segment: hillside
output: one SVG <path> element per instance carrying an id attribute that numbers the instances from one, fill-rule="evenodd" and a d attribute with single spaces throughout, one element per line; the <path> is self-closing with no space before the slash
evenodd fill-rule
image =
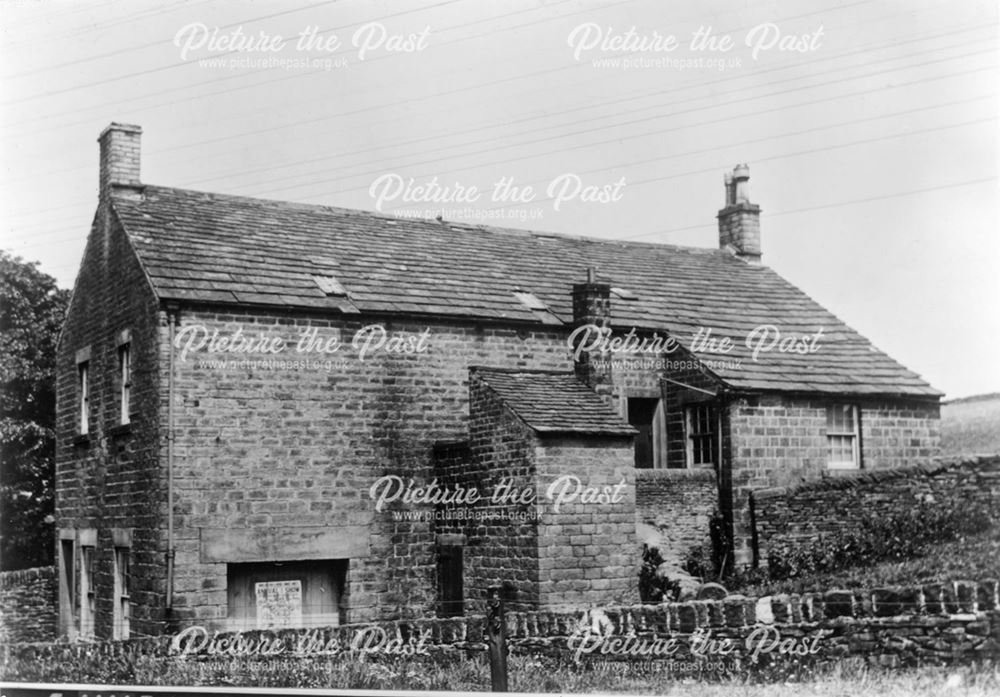
<path id="1" fill-rule="evenodd" d="M 991 454 L 1000 453 L 1000 393 L 993 393 L 946 401 L 941 404 L 941 444 L 942 454 L 946 456 L 965 454 Z"/>

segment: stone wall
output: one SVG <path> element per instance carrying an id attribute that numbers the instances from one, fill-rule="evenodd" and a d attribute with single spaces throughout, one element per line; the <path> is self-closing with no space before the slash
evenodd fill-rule
<path id="1" fill-rule="evenodd" d="M 159 456 L 166 439 L 161 439 L 160 406 L 166 404 L 161 379 L 166 318 L 123 230 L 110 211 L 102 205 L 87 245 L 57 351 L 56 475 L 55 517 L 59 540 L 57 565 L 66 569 L 65 578 L 74 580 L 74 587 L 61 589 L 61 632 L 72 635 L 79 628 L 80 594 L 80 542 L 95 543 L 93 572 L 96 636 L 109 638 L 112 634 L 113 576 L 113 529 L 128 530 L 131 537 L 131 573 L 132 631 L 153 632 L 162 625 L 165 588 L 166 473 Z M 130 423 L 122 423 L 119 347 L 126 338 L 131 348 Z M 80 389 L 77 365 L 84 360 L 89 364 L 89 434 L 80 434 Z M 94 532 L 95 537 L 80 540 L 83 530 Z"/>
<path id="2" fill-rule="evenodd" d="M 354 338 L 377 321 L 369 318 L 346 319 L 249 311 L 185 311 L 181 328 L 200 327 L 228 336 L 240 329 L 246 336 L 282 337 L 291 348 L 273 356 L 211 356 L 193 352 L 178 366 L 176 483 L 178 544 L 178 613 L 189 621 L 226 616 L 226 558 L 205 558 L 205 536 L 232 535 L 233 530 L 271 531 L 277 548 L 307 528 L 334 533 L 352 547 L 325 547 L 330 558 L 350 558 L 348 622 L 433 614 L 436 605 L 433 505 L 397 501 L 377 512 L 368 491 L 380 477 L 398 477 L 403 486 L 425 486 L 433 479 L 433 444 L 468 437 L 469 366 L 525 364 L 544 369 L 569 369 L 568 350 L 555 333 L 382 320 L 387 336 L 413 339 L 426 333 L 425 351 L 406 354 L 373 351 L 364 356 L 353 344 Z M 336 338 L 342 347 L 334 352 L 296 350 L 304 334 L 323 343 Z M 286 360 L 276 368 L 239 362 L 242 358 Z M 420 509 L 429 515 L 400 520 L 400 512 Z"/>
<path id="3" fill-rule="evenodd" d="M 925 461 L 938 453 L 938 404 L 929 402 L 891 403 L 867 400 L 843 400 L 838 402 L 764 395 L 759 397 L 743 398 L 730 403 L 724 415 L 724 430 L 729 436 L 724 446 L 731 456 L 732 528 L 735 560 L 738 565 L 753 563 L 753 524 L 750 513 L 750 495 L 754 490 L 791 486 L 806 482 L 852 476 L 849 470 L 830 471 L 827 466 L 826 408 L 829 403 L 848 403 L 857 405 L 860 419 L 860 471 L 884 470 Z"/>
<path id="4" fill-rule="evenodd" d="M 605 604 L 634 602 L 639 599 L 637 582 L 641 561 L 640 544 L 636 537 L 636 499 L 633 436 L 605 437 L 575 435 L 540 437 L 535 453 L 538 505 L 537 541 L 539 552 L 539 609 L 600 606 Z"/>
<path id="5" fill-rule="evenodd" d="M 472 509 L 473 517 L 466 520 L 467 544 L 466 548 L 467 596 L 471 601 L 469 612 L 483 611 L 488 587 L 506 584 L 505 595 L 514 608 L 535 608 L 539 601 L 539 536 L 536 504 L 493 498 L 500 486 L 516 497 L 526 490 L 536 492 L 535 434 L 523 421 L 507 408 L 498 395 L 473 372 L 470 385 L 469 466 L 455 482 L 481 491 L 482 498 Z"/>
<path id="6" fill-rule="evenodd" d="M 665 562 L 677 567 L 681 567 L 695 548 L 701 549 L 703 555 L 711 555 L 710 521 L 718 506 L 718 487 L 714 471 L 701 469 L 669 469 L 665 470 L 636 470 L 636 522 L 654 529 L 658 534 L 657 545 Z M 640 537 L 645 529 L 640 527 Z"/>
<path id="7" fill-rule="evenodd" d="M 759 559 L 766 564 L 769 548 L 781 544 L 793 544 L 810 541 L 820 536 L 832 536 L 841 531 L 856 530 L 865 518 L 875 512 L 886 517 L 911 511 L 915 506 L 927 501 L 945 505 L 970 506 L 979 504 L 996 509 L 1000 506 L 1000 456 L 991 456 L 938 461 L 934 463 L 889 470 L 865 471 L 796 486 L 765 489 L 754 492 L 752 498 Z"/>
<path id="8" fill-rule="evenodd" d="M 586 660 L 657 660 L 725 662 L 724 672 L 744 677 L 758 671 L 809 660 L 839 662 L 850 657 L 885 666 L 968 663 L 1000 656 L 1000 603 L 997 580 L 978 582 L 966 581 L 866 590 L 837 590 L 799 595 L 769 596 L 757 599 L 737 595 L 718 600 L 611 607 L 588 611 L 507 612 L 506 626 L 509 645 L 514 653 L 559 652 Z M 329 653 L 345 653 L 361 632 L 375 628 L 410 645 L 471 650 L 485 650 L 485 619 L 481 614 L 462 618 L 409 620 L 323 629 L 252 633 L 253 637 L 273 639 L 283 648 L 276 658 L 294 662 L 303 637 L 314 648 L 334 647 Z M 170 636 L 93 644 L 8 644 L 3 653 L 3 665 L 34 663 L 71 665 L 85 655 L 170 657 Z M 648 650 L 628 657 L 614 654 L 645 646 Z M 233 662 L 234 671 L 242 659 L 223 655 L 217 657 Z"/>
<path id="9" fill-rule="evenodd" d="M 57 626 L 57 583 L 55 566 L 48 566 L 0 573 L 0 644 L 50 641 L 55 638 Z"/>

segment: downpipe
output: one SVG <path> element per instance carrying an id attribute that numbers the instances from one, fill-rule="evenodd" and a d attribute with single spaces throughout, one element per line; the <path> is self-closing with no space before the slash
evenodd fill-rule
<path id="1" fill-rule="evenodd" d="M 165 605 L 168 612 L 172 611 L 173 602 L 175 551 L 174 528 L 174 460 L 175 420 L 174 409 L 175 375 L 175 338 L 178 308 L 174 306 L 167 307 L 168 330 L 168 377 L 167 394 L 168 400 L 167 423 L 167 499 L 168 509 L 167 513 L 166 592 L 166 598 Z"/>

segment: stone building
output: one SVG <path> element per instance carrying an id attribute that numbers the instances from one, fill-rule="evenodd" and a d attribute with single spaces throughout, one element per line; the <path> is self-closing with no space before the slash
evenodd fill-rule
<path id="1" fill-rule="evenodd" d="M 895 467 L 936 453 L 939 393 L 761 263 L 760 209 L 749 201 L 745 165 L 728 175 L 718 250 L 614 241 L 424 220 L 405 220 L 361 211 L 197 192 L 144 184 L 140 177 L 140 127 L 112 123 L 100 136 L 100 197 L 58 350 L 57 550 L 62 634 L 117 638 L 162 633 L 190 623 L 231 627 L 313 625 L 476 611 L 490 585 L 503 584 L 514 606 L 552 608 L 635 601 L 643 535 L 651 535 L 675 563 L 707 540 L 709 519 L 717 508 L 733 541 L 727 556 L 740 564 L 755 564 L 749 491 L 866 469 Z"/>

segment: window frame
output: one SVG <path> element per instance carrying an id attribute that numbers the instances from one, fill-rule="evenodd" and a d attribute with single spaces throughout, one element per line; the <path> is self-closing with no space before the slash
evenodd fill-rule
<path id="1" fill-rule="evenodd" d="M 714 403 L 708 401 L 688 403 L 684 411 L 686 461 L 688 469 L 701 468 L 717 468 L 719 456 L 718 437 L 718 414 Z M 711 456 L 709 461 L 695 461 L 695 453 L 703 455 L 705 450 L 704 439 L 707 439 L 709 452 Z M 701 419 L 696 417 L 701 410 L 705 410 L 705 418 L 708 430 L 695 430 L 696 421 L 700 426 Z M 700 446 L 695 448 L 697 442 Z"/>
<path id="2" fill-rule="evenodd" d="M 826 466 L 829 471 L 849 471 L 861 469 L 860 435 L 860 410 L 856 404 L 837 403 L 826 405 L 826 428 L 825 432 L 827 444 Z M 833 439 L 844 439 L 850 437 L 851 449 L 851 460 L 833 460 Z M 851 418 L 851 430 L 834 430 L 836 419 L 832 416 L 842 409 L 844 413 L 849 413 Z"/>
<path id="3" fill-rule="evenodd" d="M 71 637 L 76 633 L 75 625 L 77 582 L 76 566 L 77 542 L 74 530 L 70 530 L 60 531 L 59 548 L 59 562 L 60 612 L 60 620 L 61 632 Z"/>
<path id="4" fill-rule="evenodd" d="M 114 598 L 112 635 L 115 640 L 129 639 L 131 632 L 131 599 L 129 590 L 130 582 L 130 570 L 131 564 L 130 555 L 131 549 L 126 546 L 114 546 Z"/>
<path id="5" fill-rule="evenodd" d="M 95 631 L 96 601 L 95 570 L 97 553 L 95 544 L 85 544 L 81 542 L 79 546 L 80 562 L 79 584 L 80 630 L 80 635 L 85 638 L 93 638 Z"/>
<path id="6" fill-rule="evenodd" d="M 78 416 L 77 429 L 79 435 L 89 435 L 90 431 L 90 360 L 79 361 L 77 365 Z"/>
<path id="7" fill-rule="evenodd" d="M 124 425 L 130 423 L 132 376 L 131 340 L 127 340 L 120 344 L 118 348 L 119 386 L 119 424 Z"/>

